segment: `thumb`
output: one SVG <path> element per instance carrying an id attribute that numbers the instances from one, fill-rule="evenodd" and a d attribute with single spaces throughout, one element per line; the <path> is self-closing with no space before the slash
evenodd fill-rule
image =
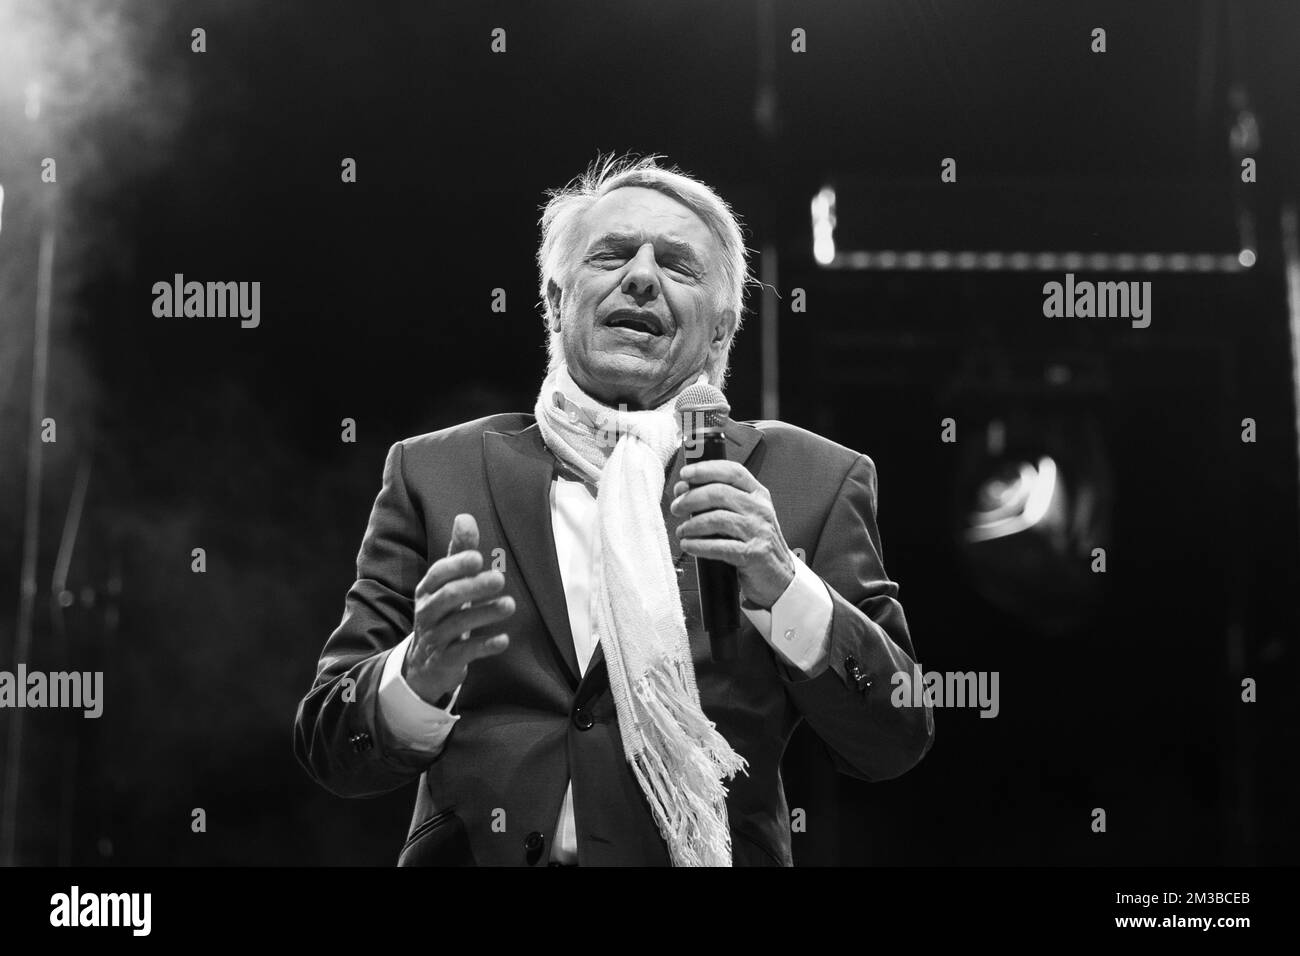
<path id="1" fill-rule="evenodd" d="M 479 543 L 479 534 L 476 521 L 472 515 L 467 513 L 457 514 L 454 520 L 448 552 L 448 556 L 467 550 L 477 550 Z"/>

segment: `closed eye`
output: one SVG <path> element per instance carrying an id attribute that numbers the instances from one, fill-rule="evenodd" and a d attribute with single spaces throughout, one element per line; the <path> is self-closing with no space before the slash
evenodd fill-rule
<path id="1" fill-rule="evenodd" d="M 614 250 L 600 250 L 587 255 L 587 261 L 604 265 L 621 265 L 627 261 L 627 254 Z M 696 270 L 686 262 L 677 260 L 668 260 L 660 265 L 689 278 L 698 278 Z"/>

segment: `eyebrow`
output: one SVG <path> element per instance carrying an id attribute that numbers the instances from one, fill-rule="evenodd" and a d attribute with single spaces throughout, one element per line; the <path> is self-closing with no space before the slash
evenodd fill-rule
<path id="1" fill-rule="evenodd" d="M 590 243 L 587 250 L 588 254 L 602 247 L 634 245 L 637 249 L 646 242 L 652 241 L 656 247 L 662 246 L 669 252 L 698 269 L 703 269 L 703 264 L 693 245 L 686 241 L 672 236 L 662 236 L 652 240 L 647 238 L 642 234 L 637 234 L 618 232 L 610 232 L 600 236 Z"/>

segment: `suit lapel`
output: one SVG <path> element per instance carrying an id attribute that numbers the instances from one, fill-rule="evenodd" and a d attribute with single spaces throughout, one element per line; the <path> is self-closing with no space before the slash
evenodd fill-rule
<path id="1" fill-rule="evenodd" d="M 669 509 L 674 497 L 673 488 L 680 479 L 680 473 L 684 463 L 684 452 L 679 448 L 668 467 L 661 507 L 673 562 L 680 580 L 686 562 L 692 559 L 683 553 L 675 531 L 684 519 L 673 515 Z M 762 438 L 762 431 L 750 425 L 729 420 L 724 430 L 728 441 L 728 459 L 745 464 Z M 603 645 L 597 643 L 583 680 L 584 687 L 604 662 Z"/>
<path id="2" fill-rule="evenodd" d="M 524 584 L 534 599 L 548 632 L 567 671 L 571 689 L 578 687 L 580 674 L 558 562 L 551 516 L 550 489 L 556 466 L 555 460 L 545 446 L 536 424 L 515 433 L 485 432 L 484 437 L 484 455 L 489 489 L 498 519 L 509 543 Z"/>

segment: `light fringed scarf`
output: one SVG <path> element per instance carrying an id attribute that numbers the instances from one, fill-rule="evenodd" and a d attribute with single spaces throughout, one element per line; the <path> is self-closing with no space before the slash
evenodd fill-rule
<path id="1" fill-rule="evenodd" d="M 546 445 L 561 461 L 597 487 L 597 538 L 593 562 L 590 613 L 592 632 L 604 649 L 625 754 L 647 799 L 674 866 L 731 866 L 731 845 L 723 782 L 747 765 L 702 711 L 676 576 L 661 508 L 666 468 L 681 443 L 681 425 L 672 400 L 652 410 L 630 411 L 606 406 L 582 392 L 562 365 L 545 378 L 534 412 Z"/>

